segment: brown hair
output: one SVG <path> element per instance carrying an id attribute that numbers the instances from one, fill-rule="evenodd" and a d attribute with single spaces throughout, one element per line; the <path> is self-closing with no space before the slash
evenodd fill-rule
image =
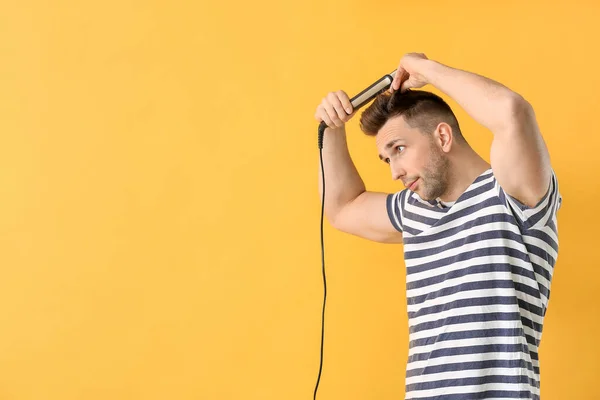
<path id="1" fill-rule="evenodd" d="M 410 127 L 415 128 L 426 134 L 432 133 L 441 122 L 445 122 L 452 128 L 453 136 L 460 141 L 465 141 L 462 135 L 458 121 L 449 105 L 439 96 L 430 92 L 418 90 L 408 90 L 403 93 L 396 91 L 392 94 L 388 91 L 378 95 L 374 102 L 362 113 L 360 120 L 360 128 L 366 135 L 375 136 L 387 121 L 392 117 L 403 116 L 406 122 Z"/>

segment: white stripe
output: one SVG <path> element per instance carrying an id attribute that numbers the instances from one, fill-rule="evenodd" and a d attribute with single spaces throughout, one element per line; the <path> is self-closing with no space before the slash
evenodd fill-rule
<path id="1" fill-rule="evenodd" d="M 507 345 L 520 344 L 524 345 L 527 344 L 525 338 L 518 336 L 512 336 L 508 337 L 504 336 L 495 336 L 493 337 L 482 337 L 454 340 L 445 340 L 430 344 L 430 345 L 417 346 L 409 349 L 409 357 L 418 354 L 429 353 L 435 350 L 453 348 L 501 344 Z M 477 329 L 478 331 L 483 329 Z"/>
<path id="2" fill-rule="evenodd" d="M 436 207 L 417 197 L 414 199 L 428 208 L 418 207 L 407 202 L 406 209 L 407 211 L 412 212 L 420 216 L 421 216 L 433 219 L 438 219 L 446 213 L 439 211 L 435 211 Z"/>
<path id="3" fill-rule="evenodd" d="M 485 248 L 499 247 L 502 248 L 509 248 L 527 254 L 527 251 L 524 245 L 512 240 L 504 238 L 499 238 L 497 239 L 489 239 L 465 244 L 459 247 L 452 248 L 423 257 L 406 259 L 407 267 L 416 267 L 425 266 L 441 259 L 455 257 L 465 253 L 471 252 Z M 404 251 L 408 252 L 409 248 Z"/>
<path id="4" fill-rule="evenodd" d="M 415 226 L 422 226 L 425 228 L 420 230 L 432 230 L 432 233 L 442 232 L 451 228 L 462 225 L 465 221 L 469 221 L 481 216 L 485 216 L 495 212 L 489 211 L 492 210 L 499 214 L 508 214 L 507 210 L 501 205 L 493 205 L 481 209 L 473 213 L 471 213 L 442 225 L 436 226 L 435 229 L 431 229 L 428 225 L 411 220 L 406 222 L 415 223 Z M 451 208 L 446 215 L 450 215 L 461 211 L 466 208 L 480 203 L 493 197 L 493 194 L 488 191 L 473 197 L 464 202 L 460 202 Z M 406 206 L 406 210 L 415 214 L 420 215 L 423 209 L 407 203 Z"/>
<path id="5" fill-rule="evenodd" d="M 482 234 L 487 232 L 503 230 L 505 231 L 509 231 L 517 235 L 521 234 L 517 226 L 504 222 L 501 221 L 497 222 L 491 222 L 473 226 L 467 229 L 460 230 L 450 237 L 445 237 L 440 239 L 427 241 L 423 243 L 416 243 L 408 245 L 410 247 L 410 251 L 414 251 L 430 249 L 444 246 L 451 242 L 468 237 L 469 236 L 477 234 Z M 426 240 L 427 236 L 418 235 L 420 239 Z M 539 242 L 544 243 L 544 242 L 538 239 Z"/>
<path id="6" fill-rule="evenodd" d="M 512 329 L 516 324 L 518 329 L 519 328 L 523 329 L 523 332 L 537 340 L 541 340 L 541 333 L 525 325 L 523 325 L 521 319 L 516 320 L 477 322 L 471 322 L 456 324 L 452 324 L 431 329 L 421 330 L 417 332 L 413 332 L 409 334 L 409 340 L 412 341 L 419 339 L 427 338 L 439 335 L 448 332 L 454 332 L 485 329 L 494 329 L 498 328 L 503 329 Z"/>
<path id="7" fill-rule="evenodd" d="M 413 399 L 415 400 L 430 397 L 439 396 L 443 394 L 450 394 L 473 393 L 488 391 L 522 391 L 529 390 L 539 395 L 539 390 L 526 383 L 511 384 L 503 383 L 492 383 L 487 384 L 468 386 L 463 386 L 447 387 L 429 390 L 416 391 L 406 392 L 406 399 L 409 400 Z"/>
<path id="8" fill-rule="evenodd" d="M 438 267 L 433 269 L 420 272 L 410 272 L 411 266 L 405 261 L 407 271 L 406 282 L 408 283 L 417 282 L 425 279 L 439 276 L 443 276 L 453 271 L 463 270 L 470 267 L 487 263 L 491 264 L 496 263 L 508 263 L 514 266 L 521 267 L 526 270 L 533 272 L 533 267 L 529 264 L 520 259 L 507 256 L 497 255 L 493 256 L 484 256 L 474 257 L 467 260 L 454 262 L 445 266 Z M 530 278 L 521 275 L 513 274 L 509 278 L 514 279 L 518 282 L 529 286 L 538 291 L 537 282 Z M 407 297 L 414 297 L 414 293 L 426 294 L 431 291 L 426 287 L 414 289 L 407 291 Z M 503 272 L 498 271 L 490 274 L 497 274 L 495 276 Z M 468 277 L 459 278 L 465 281 Z"/>
<path id="9" fill-rule="evenodd" d="M 535 246 L 541 249 L 547 253 L 554 259 L 556 260 L 558 254 L 551 245 L 536 237 L 528 235 L 523 235 L 523 240 L 526 244 Z"/>
<path id="10" fill-rule="evenodd" d="M 419 331 L 420 332 L 413 332 L 409 334 L 409 339 L 411 342 L 415 340 L 431 337 L 445 333 L 485 329 L 507 329 L 522 328 L 525 333 L 535 338 L 540 333 L 537 333 L 527 326 L 522 325 L 522 321 L 510 320 L 505 321 L 490 321 L 482 323 L 483 322 L 472 322 L 460 324 L 454 324 L 432 329 Z"/>
<path id="11" fill-rule="evenodd" d="M 542 227 L 536 228 L 536 230 L 543 232 L 549 236 L 554 242 L 558 244 L 559 241 L 556 233 L 553 229 L 548 226 L 546 226 Z M 529 237 L 528 235 L 524 235 L 524 237 Z M 553 218 L 554 221 L 557 218 Z M 552 247 L 549 245 L 548 245 L 548 246 Z"/>

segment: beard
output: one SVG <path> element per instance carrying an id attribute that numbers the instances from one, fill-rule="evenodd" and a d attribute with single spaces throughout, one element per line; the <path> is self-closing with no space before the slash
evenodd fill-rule
<path id="1" fill-rule="evenodd" d="M 422 182 L 419 195 L 424 200 L 434 200 L 442 196 L 447 191 L 449 184 L 449 174 L 450 176 L 449 166 L 450 162 L 443 152 L 432 144 L 431 149 L 431 156 L 424 169 L 421 177 Z"/>

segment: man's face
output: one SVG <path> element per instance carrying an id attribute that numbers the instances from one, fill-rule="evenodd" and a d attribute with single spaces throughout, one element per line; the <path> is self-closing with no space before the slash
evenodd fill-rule
<path id="1" fill-rule="evenodd" d="M 448 190 L 449 162 L 446 154 L 442 150 L 436 139 L 435 133 L 424 134 L 416 128 L 411 128 L 405 121 L 403 117 L 393 117 L 380 130 L 376 137 L 376 145 L 381 159 L 390 165 L 393 180 L 402 180 L 404 186 L 418 193 L 423 200 L 432 200 L 442 196 Z"/>

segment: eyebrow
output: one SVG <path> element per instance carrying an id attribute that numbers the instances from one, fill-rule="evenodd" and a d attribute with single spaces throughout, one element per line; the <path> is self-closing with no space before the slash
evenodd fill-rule
<path id="1" fill-rule="evenodd" d="M 396 143 L 404 141 L 401 139 L 395 139 L 390 142 L 386 144 L 385 149 L 387 150 L 393 147 Z M 383 161 L 385 160 L 385 156 L 384 158 L 381 154 L 379 154 L 379 158 Z"/>

